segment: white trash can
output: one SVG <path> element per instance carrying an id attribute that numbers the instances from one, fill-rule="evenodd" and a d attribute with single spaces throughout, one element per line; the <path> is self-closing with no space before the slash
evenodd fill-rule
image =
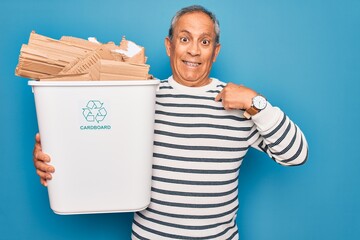
<path id="1" fill-rule="evenodd" d="M 125 81 L 28 81 L 34 93 L 37 116 L 43 151 L 51 156 L 51 163 L 55 168 L 52 180 L 48 181 L 48 189 L 50 204 L 53 211 L 58 214 L 76 214 L 95 213 L 128 212 L 138 211 L 147 207 L 150 201 L 152 166 L 154 121 L 156 92 L 159 82 L 158 80 Z"/>

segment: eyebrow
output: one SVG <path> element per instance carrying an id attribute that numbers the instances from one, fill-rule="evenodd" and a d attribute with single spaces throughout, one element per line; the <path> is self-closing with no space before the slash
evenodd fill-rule
<path id="1" fill-rule="evenodd" d="M 199 35 L 201 36 L 205 36 L 212 37 L 210 33 L 205 32 L 201 34 Z M 192 33 L 187 30 L 182 30 L 178 33 L 186 33 L 190 35 L 192 35 L 190 34 Z"/>

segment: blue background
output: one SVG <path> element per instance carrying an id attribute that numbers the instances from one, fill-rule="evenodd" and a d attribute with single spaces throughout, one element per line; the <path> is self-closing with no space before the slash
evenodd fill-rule
<path id="1" fill-rule="evenodd" d="M 216 13 L 220 21 L 222 49 L 211 75 L 227 82 L 241 83 L 266 95 L 273 105 L 279 106 L 301 127 L 307 138 L 310 148 L 310 154 L 306 166 L 292 168 L 279 166 L 259 152 L 251 151 L 244 162 L 240 174 L 238 225 L 242 240 L 360 239 L 360 177 L 359 136 L 360 74 L 360 1 L 342 0 L 273 0 L 175 1 L 163 0 L 101 1 L 1 0 L 0 5 L 0 150 L 0 239 L 129 239 L 132 213 L 71 216 L 60 216 L 53 213 L 49 207 L 47 192 L 40 184 L 32 163 L 32 152 L 37 125 L 33 95 L 26 79 L 14 76 L 21 45 L 27 43 L 31 31 L 57 39 L 64 35 L 86 38 L 93 35 L 101 42 L 113 41 L 118 43 L 123 35 L 145 47 L 152 74 L 159 78 L 165 78 L 172 74 L 163 44 L 171 17 L 180 8 L 194 3 L 203 5 Z"/>

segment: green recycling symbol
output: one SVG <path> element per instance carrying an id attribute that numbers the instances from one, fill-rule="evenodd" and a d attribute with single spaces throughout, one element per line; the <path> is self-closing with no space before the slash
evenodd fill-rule
<path id="1" fill-rule="evenodd" d="M 103 107 L 103 103 L 102 103 L 98 100 L 91 100 L 87 102 L 86 108 L 82 108 L 83 110 L 83 115 L 88 122 L 94 122 L 96 121 L 98 123 L 104 120 L 107 114 L 107 112 L 105 108 Z"/>

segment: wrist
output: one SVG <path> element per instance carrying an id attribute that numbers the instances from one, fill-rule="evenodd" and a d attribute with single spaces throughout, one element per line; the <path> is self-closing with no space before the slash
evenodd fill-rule
<path id="1" fill-rule="evenodd" d="M 259 94 L 254 95 L 251 100 L 251 104 L 244 112 L 244 114 L 245 118 L 249 119 L 253 116 L 260 112 L 262 110 L 267 106 L 267 101 L 265 97 Z"/>
<path id="2" fill-rule="evenodd" d="M 258 93 L 254 91 L 250 94 L 249 94 L 248 98 L 245 104 L 244 103 L 244 107 L 243 109 L 247 110 L 253 106 L 253 98 L 257 96 L 258 94 Z"/>

